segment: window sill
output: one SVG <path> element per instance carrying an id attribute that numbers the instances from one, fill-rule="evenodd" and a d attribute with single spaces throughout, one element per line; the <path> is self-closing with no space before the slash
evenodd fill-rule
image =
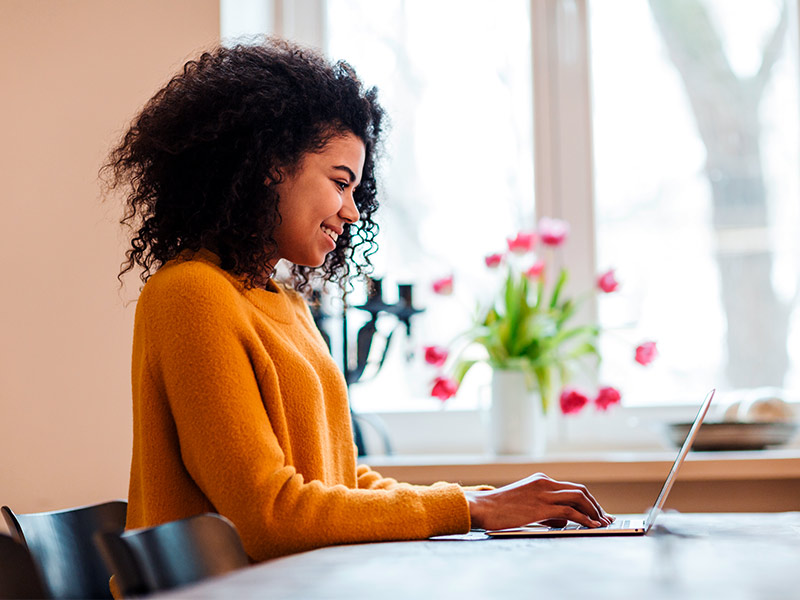
<path id="1" fill-rule="evenodd" d="M 487 484 L 500 486 L 538 472 L 544 472 L 555 479 L 585 483 L 607 510 L 617 513 L 643 513 L 654 501 L 675 457 L 675 452 L 653 451 L 587 453 L 583 452 L 560 452 L 535 460 L 525 456 L 449 455 L 381 456 L 365 457 L 365 461 L 385 476 L 416 484 L 429 484 L 439 481 L 452 481 L 467 485 Z M 764 512 L 800 509 L 800 447 L 754 451 L 718 452 L 692 452 L 682 467 L 667 506 L 683 512 Z"/>
<path id="2" fill-rule="evenodd" d="M 495 485 L 519 479 L 535 472 L 542 471 L 557 479 L 578 480 L 585 483 L 598 482 L 663 482 L 677 452 L 655 451 L 632 452 L 562 452 L 537 459 L 525 456 L 440 455 L 372 456 L 363 459 L 385 475 L 413 483 L 428 484 L 443 480 L 457 481 L 465 485 L 490 484 Z M 705 481 L 800 478 L 800 448 L 750 451 L 704 452 L 691 452 L 680 471 L 680 479 L 686 481 Z"/>
<path id="3" fill-rule="evenodd" d="M 663 452 L 673 457 L 676 450 L 669 439 L 665 424 L 692 421 L 699 405 L 674 405 L 663 407 L 617 407 L 605 413 L 587 410 L 576 416 L 550 415 L 549 422 L 548 454 L 581 453 L 595 456 L 599 453 L 654 453 Z M 487 434 L 486 411 L 472 408 L 457 409 L 446 407 L 438 410 L 418 410 L 371 412 L 358 412 L 358 418 L 370 456 L 389 454 L 413 456 L 420 455 L 490 455 Z M 713 407 L 706 420 L 710 422 L 721 419 L 721 406 Z M 800 433 L 783 448 L 800 450 Z M 798 420 L 800 420 L 800 404 L 793 403 Z M 391 452 L 387 452 L 385 440 L 389 441 Z"/>

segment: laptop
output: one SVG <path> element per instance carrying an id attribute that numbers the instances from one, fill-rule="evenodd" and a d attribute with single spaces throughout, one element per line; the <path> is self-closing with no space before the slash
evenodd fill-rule
<path id="1" fill-rule="evenodd" d="M 570 521 L 565 527 L 557 528 L 534 523 L 520 527 L 485 531 L 486 535 L 495 538 L 526 537 L 550 537 L 600 535 L 610 536 L 617 535 L 645 535 L 650 530 L 665 504 L 668 495 L 677 476 L 678 471 L 691 447 L 709 408 L 715 390 L 712 389 L 706 396 L 682 445 L 654 505 L 648 512 L 645 518 L 618 519 L 606 527 L 589 528 Z"/>

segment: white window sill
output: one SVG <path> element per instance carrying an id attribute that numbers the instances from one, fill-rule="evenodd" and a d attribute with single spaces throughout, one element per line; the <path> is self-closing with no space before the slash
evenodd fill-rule
<path id="1" fill-rule="evenodd" d="M 636 452 L 661 452 L 674 453 L 676 449 L 668 438 L 665 424 L 692 421 L 696 413 L 699 404 L 664 407 L 617 407 L 605 413 L 588 410 L 574 416 L 554 415 L 551 419 L 546 457 L 569 453 Z M 391 454 L 404 456 L 425 455 L 456 455 L 489 456 L 485 411 L 477 409 L 453 409 L 446 407 L 439 410 L 411 411 L 358 412 L 368 454 L 372 457 L 387 454 L 381 431 L 385 432 L 390 442 Z M 800 449 L 800 434 L 795 436 L 783 449 Z M 707 421 L 719 420 L 719 411 L 713 412 L 713 405 Z M 800 419 L 800 404 L 793 404 L 796 413 Z"/>

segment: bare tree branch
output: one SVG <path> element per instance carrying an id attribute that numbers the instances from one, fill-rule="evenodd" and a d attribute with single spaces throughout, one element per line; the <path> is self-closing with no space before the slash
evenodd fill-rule
<path id="1" fill-rule="evenodd" d="M 704 5 L 696 0 L 649 0 L 651 11 L 659 28 L 664 34 L 662 38 L 673 61 L 678 67 L 683 67 L 685 73 L 690 70 L 692 64 L 701 63 L 707 66 L 706 70 L 714 73 L 717 79 L 728 86 L 735 77 L 726 55 L 722 42 Z"/>
<path id="2" fill-rule="evenodd" d="M 777 61 L 786 36 L 786 31 L 788 27 L 788 6 L 786 0 L 783 0 L 782 5 L 780 18 L 767 43 L 764 48 L 761 66 L 753 79 L 753 84 L 755 95 L 760 96 L 765 86 L 769 80 L 772 68 Z"/>

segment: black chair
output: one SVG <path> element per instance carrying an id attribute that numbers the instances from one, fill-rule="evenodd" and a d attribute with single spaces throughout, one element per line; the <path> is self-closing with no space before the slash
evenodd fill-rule
<path id="1" fill-rule="evenodd" d="M 112 598 L 109 586 L 110 573 L 94 542 L 94 534 L 103 531 L 123 531 L 126 519 L 127 502 L 119 500 L 99 504 L 48 512 L 23 514 L 17 515 L 7 506 L 2 507 L 3 516 L 14 539 L 26 547 L 41 573 L 49 597 L 57 599 L 80 598 Z"/>
<path id="2" fill-rule="evenodd" d="M 249 560 L 235 527 L 226 517 L 213 513 L 206 513 L 152 527 L 126 531 L 122 533 L 101 533 L 96 536 L 96 542 L 109 568 L 114 574 L 116 584 L 125 597 L 138 596 L 191 584 L 213 576 L 218 576 L 249 565 Z"/>
<path id="3" fill-rule="evenodd" d="M 0 599 L 4 600 L 11 599 L 37 599 L 48 598 L 41 576 L 28 551 L 23 545 L 6 535 L 0 533 Z"/>

